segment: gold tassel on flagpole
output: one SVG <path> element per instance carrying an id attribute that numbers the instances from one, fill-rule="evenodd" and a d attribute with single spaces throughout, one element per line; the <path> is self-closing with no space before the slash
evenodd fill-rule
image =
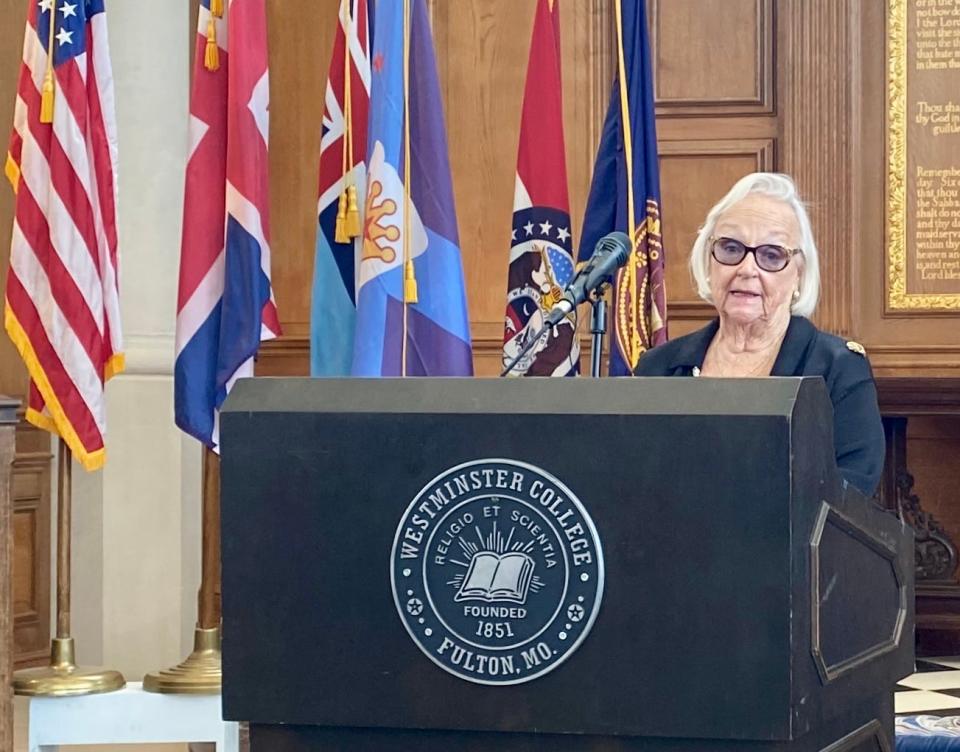
<path id="1" fill-rule="evenodd" d="M 418 303 L 418 286 L 415 274 L 413 260 L 407 260 L 404 266 L 404 302 L 410 304 L 414 304 Z"/>
<path id="2" fill-rule="evenodd" d="M 42 90 L 40 120 L 41 123 L 53 123 L 54 92 L 54 84 L 52 66 L 48 64 L 42 86 Z"/>
<path id="3" fill-rule="evenodd" d="M 211 0 L 210 5 L 210 11 L 212 15 L 219 18 L 223 16 L 224 8 L 223 0 Z"/>
<path id="4" fill-rule="evenodd" d="M 343 223 L 344 242 L 360 236 L 362 231 L 359 213 L 357 187 L 351 181 L 351 174 L 354 166 L 352 108 L 352 72 L 350 42 L 354 35 L 352 18 L 349 2 L 342 2 L 342 9 L 345 15 L 344 22 L 345 41 L 344 49 L 343 90 L 344 108 L 343 172 L 345 184 L 346 208 Z"/>
<path id="5" fill-rule="evenodd" d="M 361 230 L 357 197 L 357 190 L 356 186 L 351 184 L 347 188 L 347 206 L 345 222 L 345 233 L 349 238 L 353 238 L 357 237 L 361 234 Z"/>
<path id="6" fill-rule="evenodd" d="M 52 1 L 50 9 L 50 21 L 48 31 L 47 64 L 41 91 L 41 100 L 40 123 L 53 123 L 53 118 L 55 91 L 54 72 L 54 57 L 53 46 L 56 12 L 56 0 Z"/>
<path id="7" fill-rule="evenodd" d="M 404 26 L 403 49 L 404 123 L 404 173 L 403 190 L 404 194 L 403 235 L 404 265 L 404 302 L 408 304 L 418 304 L 418 288 L 411 248 L 411 160 L 409 96 L 410 22 L 410 7 L 409 0 L 404 0 Z M 406 322 L 405 327 L 404 339 L 406 339 Z"/>
<path id="8" fill-rule="evenodd" d="M 348 198 L 346 189 L 339 196 L 338 208 L 336 217 L 335 234 L 335 241 L 338 243 L 347 243 L 350 239 L 346 231 L 347 209 Z"/>
<path id="9" fill-rule="evenodd" d="M 210 71 L 214 71 L 218 70 L 220 66 L 219 59 L 219 49 L 216 38 L 216 23 L 212 14 L 207 24 L 205 53 L 204 60 L 205 68 Z"/>

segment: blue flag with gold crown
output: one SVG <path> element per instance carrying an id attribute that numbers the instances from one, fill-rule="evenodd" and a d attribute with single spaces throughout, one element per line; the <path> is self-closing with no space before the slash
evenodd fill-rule
<path id="1" fill-rule="evenodd" d="M 472 375 L 472 354 L 465 290 L 444 123 L 432 38 L 424 0 L 394 0 L 378 4 L 374 22 L 364 227 L 356 291 L 357 308 L 352 373 L 356 376 L 441 376 Z"/>
<path id="2" fill-rule="evenodd" d="M 642 352 L 667 340 L 666 293 L 664 283 L 664 256 L 661 233 L 659 175 L 652 77 L 644 2 L 615 0 L 617 34 L 615 78 L 609 107 L 602 133 L 583 225 L 578 260 L 583 262 L 590 258 L 599 239 L 611 231 L 625 231 L 633 240 L 633 252 L 627 264 L 617 275 L 614 289 L 609 376 L 631 375 Z"/>

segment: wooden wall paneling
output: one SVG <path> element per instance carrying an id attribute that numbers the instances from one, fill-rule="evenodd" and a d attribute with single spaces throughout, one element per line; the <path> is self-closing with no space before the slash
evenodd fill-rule
<path id="1" fill-rule="evenodd" d="M 50 440 L 47 433 L 21 422 L 17 432 L 18 450 L 13 467 L 12 495 L 14 538 L 14 633 L 16 668 L 45 664 L 49 659 L 51 570 L 50 559 L 51 533 L 51 469 L 52 455 L 49 450 Z"/>
<path id="2" fill-rule="evenodd" d="M 316 234 L 319 153 L 326 82 L 336 27 L 339 0 L 267 0 L 270 61 L 270 215 L 272 282 L 284 335 L 280 340 L 264 343 L 256 366 L 258 375 L 306 375 L 309 371 L 309 335 L 310 301 Z"/>
<path id="3" fill-rule="evenodd" d="M 757 170 L 777 170 L 779 125 L 776 103 L 776 9 L 772 0 L 736 0 L 732 3 L 715 0 L 648 0 L 660 163 L 661 191 L 670 336 L 674 338 L 700 327 L 715 315 L 714 309 L 697 296 L 687 266 L 693 242 L 708 211 L 741 176 Z"/>
<path id="4" fill-rule="evenodd" d="M 0 395 L 0 750 L 13 750 L 13 696 L 11 682 L 14 665 L 14 657 L 11 649 L 13 642 L 13 561 L 15 554 L 12 527 L 12 513 L 10 486 L 10 470 L 14 452 L 14 432 L 17 421 L 16 412 L 17 402 Z"/>
<path id="5" fill-rule="evenodd" d="M 812 0 L 781 3 L 784 54 L 780 61 L 780 104 L 783 114 L 782 169 L 796 179 L 801 196 L 807 201 L 821 262 L 821 298 L 816 318 L 821 327 L 842 335 L 853 333 L 852 311 L 854 302 L 853 261 L 858 245 L 857 229 L 860 219 L 855 193 L 859 187 L 858 170 L 862 157 L 859 139 L 861 125 L 857 84 L 860 66 L 859 45 L 861 0 Z"/>
<path id="6" fill-rule="evenodd" d="M 960 541 L 960 463 L 960 421 L 956 417 L 938 416 L 916 416 L 909 419 L 907 427 L 908 453 L 908 467 L 915 480 L 914 491 L 922 501 L 923 509 L 937 518 L 955 543 Z"/>
<path id="7" fill-rule="evenodd" d="M 510 0 L 488 0 L 482 3 L 433 3 L 434 35 L 446 122 L 452 176 L 475 354 L 475 371 L 485 374 L 493 373 L 500 361 L 499 351 L 502 340 L 507 266 L 520 115 L 530 35 L 535 4 Z"/>
<path id="8" fill-rule="evenodd" d="M 658 114 L 685 115 L 703 115 L 708 108 L 713 114 L 772 114 L 774 110 L 773 62 L 774 56 L 774 0 L 654 0 L 649 2 L 655 99 Z"/>
<path id="9" fill-rule="evenodd" d="M 773 169 L 775 154 L 774 139 L 741 139 L 670 141 L 661 140 L 659 146 L 661 178 L 661 196 L 664 209 L 664 244 L 669 253 L 666 277 L 671 336 L 677 336 L 699 327 L 716 315 L 713 306 L 701 300 L 697 294 L 687 265 L 694 240 L 707 212 L 736 180 L 750 172 Z"/>

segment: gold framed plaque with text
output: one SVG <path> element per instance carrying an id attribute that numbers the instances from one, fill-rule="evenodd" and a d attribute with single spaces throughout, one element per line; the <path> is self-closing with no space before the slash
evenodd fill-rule
<path id="1" fill-rule="evenodd" d="M 887 310 L 892 312 L 929 313 L 960 311 L 960 0 L 888 0 L 887 39 L 888 70 L 886 216 L 887 274 Z"/>

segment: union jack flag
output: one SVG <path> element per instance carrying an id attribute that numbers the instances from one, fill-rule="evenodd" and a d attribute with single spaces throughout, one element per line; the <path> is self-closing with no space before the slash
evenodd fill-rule
<path id="1" fill-rule="evenodd" d="M 186 171 L 184 215 L 177 314 L 175 380 L 175 424 L 211 448 L 218 448 L 218 410 L 237 377 L 253 376 L 253 360 L 260 342 L 280 335 L 280 327 L 271 288 L 268 207 L 268 113 L 269 91 L 265 0 L 212 0 L 203 0 L 199 11 L 197 50 L 190 109 L 190 153 Z"/>
<path id="2" fill-rule="evenodd" d="M 30 0 L 11 140 L 4 170 L 16 193 L 10 264 L 5 293 L 5 328 L 26 365 L 30 378 L 26 419 L 32 423 L 62 437 L 77 460 L 88 470 L 100 468 L 105 460 L 105 425 L 104 382 L 124 368 L 119 307 L 116 209 L 117 147 L 113 84 L 103 0 Z"/>

